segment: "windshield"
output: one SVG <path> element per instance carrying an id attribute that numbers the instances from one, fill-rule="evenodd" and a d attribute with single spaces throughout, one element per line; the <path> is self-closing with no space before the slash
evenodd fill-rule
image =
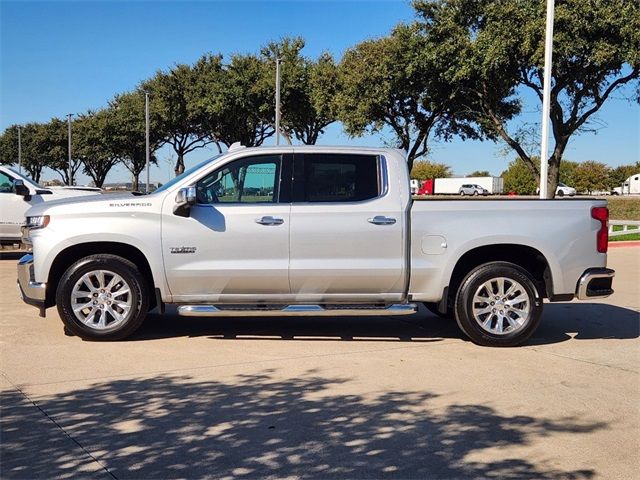
<path id="1" fill-rule="evenodd" d="M 155 193 L 166 191 L 174 185 L 201 168 L 214 161 L 221 157 L 224 154 L 218 154 L 218 155 L 203 161 L 190 168 L 186 170 L 180 175 L 174 178 L 163 185 L 154 192 Z"/>
<path id="2" fill-rule="evenodd" d="M 36 183 L 24 175 L 18 172 L 14 169 L 11 167 L 5 167 L 13 173 L 15 177 L 22 180 L 30 185 L 35 189 L 44 189 L 40 185 Z"/>

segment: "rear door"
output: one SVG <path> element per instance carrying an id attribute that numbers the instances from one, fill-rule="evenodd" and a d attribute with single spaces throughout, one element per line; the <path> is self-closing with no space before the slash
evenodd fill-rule
<path id="1" fill-rule="evenodd" d="M 396 301 L 402 298 L 404 283 L 404 253 L 403 240 L 404 218 L 397 191 L 390 192 L 386 163 L 383 156 L 371 154 L 296 153 L 294 161 L 293 201 L 291 209 L 290 244 L 290 269 L 289 274 L 291 290 L 298 301 L 332 302 L 337 301 Z"/>

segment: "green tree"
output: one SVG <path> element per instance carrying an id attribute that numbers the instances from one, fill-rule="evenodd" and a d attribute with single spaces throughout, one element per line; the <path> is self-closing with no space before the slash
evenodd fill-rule
<path id="1" fill-rule="evenodd" d="M 45 165 L 38 152 L 40 135 L 43 125 L 38 123 L 29 123 L 20 127 L 21 131 L 21 166 L 35 182 L 39 182 L 42 171 Z M 18 165 L 18 125 L 12 125 L 4 131 L 0 137 L 0 163 L 8 165 Z"/>
<path id="2" fill-rule="evenodd" d="M 609 188 L 620 187 L 624 182 L 627 179 L 631 176 L 640 172 L 640 161 L 634 164 L 626 165 L 622 165 L 615 168 L 610 171 L 609 178 Z"/>
<path id="3" fill-rule="evenodd" d="M 132 175 L 133 190 L 139 190 L 139 177 L 146 167 L 145 106 L 144 92 L 136 91 L 117 95 L 109 104 L 109 110 L 106 119 L 104 134 L 110 146 L 110 154 L 115 158 L 119 158 Z M 161 128 L 162 122 L 160 118 L 163 111 L 157 102 L 150 102 L 150 164 L 157 164 L 155 152 L 166 139 L 165 133 Z"/>
<path id="4" fill-rule="evenodd" d="M 68 125 L 67 121 L 56 118 L 52 118 L 49 122 L 42 124 L 37 131 L 37 149 L 40 160 L 45 166 L 55 171 L 61 178 L 65 185 L 76 185 L 75 179 L 82 166 L 82 162 L 74 150 L 74 144 L 73 123 L 72 126 L 72 147 L 71 170 L 71 178 L 69 178 L 68 135 Z"/>
<path id="5" fill-rule="evenodd" d="M 206 127 L 208 123 L 205 117 L 205 111 L 201 106 L 198 97 L 198 76 L 191 66 L 184 64 L 179 64 L 167 71 L 158 71 L 153 78 L 142 83 L 140 87 L 141 91 L 150 93 L 150 101 L 158 113 L 157 117 L 156 132 L 161 133 L 163 137 L 163 143 L 170 144 L 177 156 L 174 174 L 179 175 L 184 171 L 184 156 L 194 150 L 205 147 L 213 141 L 211 133 Z"/>
<path id="6" fill-rule="evenodd" d="M 536 178 L 528 167 L 521 158 L 517 158 L 508 164 L 508 167 L 501 175 L 504 181 L 504 191 L 509 192 L 514 191 L 521 195 L 534 195 L 538 186 L 538 183 Z"/>
<path id="7" fill-rule="evenodd" d="M 18 125 L 11 125 L 5 129 L 0 137 L 0 163 L 8 166 L 16 164 L 18 160 Z"/>
<path id="8" fill-rule="evenodd" d="M 559 181 L 566 185 L 573 186 L 575 182 L 575 171 L 579 164 L 580 163 L 568 160 L 563 160 L 560 165 L 559 177 Z M 539 158 L 536 158 L 537 163 L 539 166 Z"/>
<path id="9" fill-rule="evenodd" d="M 451 177 L 451 168 L 445 164 L 422 160 L 415 162 L 411 170 L 411 179 L 423 180 L 439 178 L 446 178 Z"/>
<path id="10" fill-rule="evenodd" d="M 610 181 L 609 178 L 610 167 L 603 163 L 594 161 L 585 161 L 577 165 L 573 173 L 574 184 L 572 185 L 578 193 L 600 191 L 609 190 Z"/>
<path id="11" fill-rule="evenodd" d="M 272 84 L 275 79 L 275 60 L 281 58 L 281 100 L 282 110 L 281 127 L 288 137 L 294 137 L 305 144 L 315 144 L 325 128 L 336 120 L 335 105 L 335 97 L 337 90 L 338 69 L 331 55 L 327 53 L 322 54 L 315 62 L 301 54 L 306 42 L 301 37 L 283 39 L 278 42 L 271 42 L 261 49 L 261 56 L 265 64 L 267 77 Z"/>
<path id="12" fill-rule="evenodd" d="M 466 176 L 469 177 L 483 177 L 492 176 L 490 172 L 486 170 L 483 170 L 479 171 L 477 170 Z"/>
<path id="13" fill-rule="evenodd" d="M 408 152 L 409 169 L 414 161 L 428 152 L 428 142 L 431 137 L 448 140 L 455 134 L 464 137 L 478 138 L 478 134 L 467 120 L 462 109 L 458 109 L 461 92 L 458 83 L 444 76 L 449 67 L 429 47 L 428 41 L 416 25 L 398 25 L 389 36 L 379 39 L 365 41 L 346 51 L 340 65 L 340 89 L 336 98 L 339 119 L 343 122 L 347 133 L 354 136 L 370 133 L 378 133 L 389 127 L 394 135 L 396 145 Z"/>
<path id="14" fill-rule="evenodd" d="M 274 134 L 275 111 L 274 92 L 274 79 L 269 77 L 267 70 L 274 71 L 274 66 L 267 67 L 263 59 L 255 55 L 233 55 L 218 86 L 216 94 L 212 94 L 210 102 L 215 102 L 215 108 L 218 113 L 220 121 L 216 131 L 217 139 L 227 145 L 238 141 L 247 146 L 258 146 Z"/>
<path id="15" fill-rule="evenodd" d="M 500 138 L 515 151 L 534 176 L 539 176 L 539 170 L 527 148 L 523 131 L 513 132 L 507 124 L 509 119 L 520 110 L 522 101 L 517 95 L 526 88 L 542 103 L 545 12 L 545 1 L 504 0 L 499 2 L 486 0 L 417 0 L 413 4 L 422 17 L 424 27 L 435 53 L 450 65 L 446 78 L 467 85 L 469 110 L 475 113 L 477 122 L 488 136 Z M 556 4 L 554 35 L 550 122 L 554 141 L 552 155 L 548 158 L 549 172 L 548 181 L 549 197 L 553 197 L 560 174 L 560 166 L 567 144 L 574 134 L 594 130 L 594 116 L 613 94 L 639 97 L 640 52 L 640 5 L 637 1 L 621 0 L 598 1 L 588 0 L 567 0 Z"/>
<path id="16" fill-rule="evenodd" d="M 116 147 L 112 133 L 114 125 L 113 110 L 105 109 L 97 112 L 89 112 L 78 117 L 73 124 L 75 135 L 72 136 L 73 148 L 83 164 L 83 171 L 93 180 L 95 187 L 102 187 L 110 170 L 122 160 L 114 148 Z"/>

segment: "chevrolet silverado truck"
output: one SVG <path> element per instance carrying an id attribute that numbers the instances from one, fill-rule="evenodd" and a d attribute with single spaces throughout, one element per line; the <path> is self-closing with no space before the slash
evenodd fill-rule
<path id="1" fill-rule="evenodd" d="M 527 341 L 540 322 L 544 298 L 552 302 L 606 297 L 612 293 L 613 270 L 607 269 L 608 215 L 606 201 L 592 199 L 552 200 L 462 199 L 412 200 L 405 152 L 393 149 L 301 146 L 247 148 L 234 145 L 224 154 L 193 167 L 149 195 L 114 195 L 48 202 L 28 210 L 24 237 L 33 250 L 18 262 L 18 283 L 24 301 L 39 308 L 43 317 L 47 308 L 56 305 L 67 332 L 92 341 L 125 339 L 139 327 L 150 309 L 176 304 L 178 315 L 213 317 L 263 316 L 361 316 L 414 314 L 420 301 L 437 315 L 454 318 L 464 333 L 475 343 L 487 346 L 513 346 Z"/>

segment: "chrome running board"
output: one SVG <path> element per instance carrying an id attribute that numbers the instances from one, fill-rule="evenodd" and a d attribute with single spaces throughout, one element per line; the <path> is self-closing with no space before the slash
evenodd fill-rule
<path id="1" fill-rule="evenodd" d="M 378 316 L 407 315 L 416 313 L 418 308 L 416 304 L 393 304 L 388 306 L 362 305 L 334 305 L 330 306 L 314 305 L 293 305 L 279 306 L 257 305 L 235 305 L 231 306 L 217 305 L 184 305 L 178 306 L 177 312 L 180 316 L 199 317 L 268 317 L 291 316 Z"/>

